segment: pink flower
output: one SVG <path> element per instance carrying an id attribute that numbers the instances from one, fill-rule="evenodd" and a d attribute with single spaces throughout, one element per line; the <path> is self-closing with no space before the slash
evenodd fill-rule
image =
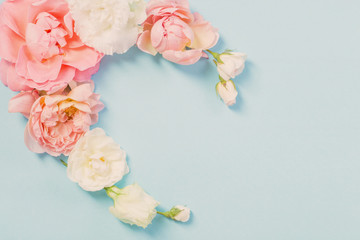
<path id="1" fill-rule="evenodd" d="M 0 55 L 1 59 L 0 68 L 0 78 L 4 84 L 14 91 L 28 91 L 33 89 L 42 90 L 52 93 L 65 88 L 70 81 L 75 80 L 84 82 L 90 80 L 89 76 L 98 70 L 99 63 L 103 55 L 82 43 L 79 38 L 74 32 L 74 22 L 69 12 L 68 3 L 64 0 L 7 0 L 0 6 Z"/>
<path id="2" fill-rule="evenodd" d="M 93 93 L 91 84 L 83 84 L 74 88 L 66 95 L 45 95 L 37 98 L 30 92 L 22 92 L 11 100 L 9 104 L 9 112 L 20 112 L 29 116 L 29 120 L 25 130 L 25 143 L 30 150 L 37 153 L 42 153 L 46 152 L 53 156 L 58 156 L 61 154 L 68 155 L 71 151 L 76 143 L 89 129 L 91 125 L 95 124 L 98 120 L 98 112 L 102 110 L 104 106 L 99 100 L 100 96 Z M 28 113 L 28 106 L 33 103 L 30 111 Z"/>
<path id="3" fill-rule="evenodd" d="M 212 48 L 218 42 L 219 36 L 217 30 L 198 13 L 191 14 L 187 0 L 150 0 L 147 7 L 147 18 L 143 25 L 144 29 L 143 33 L 139 36 L 137 44 L 139 48 L 143 51 L 153 55 L 160 53 L 168 60 L 183 65 L 188 65 L 196 63 L 201 57 L 207 55 L 202 51 Z"/>

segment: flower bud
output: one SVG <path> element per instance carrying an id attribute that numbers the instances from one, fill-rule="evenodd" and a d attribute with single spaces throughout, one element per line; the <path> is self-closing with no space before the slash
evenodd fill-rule
<path id="1" fill-rule="evenodd" d="M 166 212 L 158 212 L 158 214 L 160 214 L 168 218 L 175 220 L 175 221 L 186 222 L 189 220 L 190 216 L 190 209 L 187 207 L 180 205 L 176 205 L 178 206 L 175 206 L 170 210 Z"/>
<path id="2" fill-rule="evenodd" d="M 227 80 L 229 81 L 223 81 L 219 82 L 216 86 L 216 90 L 219 95 L 223 100 L 226 105 L 229 106 L 234 105 L 236 102 L 236 98 L 238 94 L 234 82 L 231 80 Z"/>
<path id="3" fill-rule="evenodd" d="M 174 216 L 171 218 L 177 221 L 183 222 L 187 222 L 189 220 L 190 216 L 190 209 L 187 207 L 180 205 L 178 205 L 174 207 L 173 208 L 170 212 L 174 209 L 178 211 L 178 213 Z"/>
<path id="4" fill-rule="evenodd" d="M 225 52 L 218 57 L 222 61 L 217 63 L 217 69 L 219 73 L 219 74 L 223 79 L 227 81 L 231 79 L 234 79 L 235 77 L 243 72 L 245 65 L 245 61 L 247 57 L 247 55 L 243 53 L 233 52 Z"/>

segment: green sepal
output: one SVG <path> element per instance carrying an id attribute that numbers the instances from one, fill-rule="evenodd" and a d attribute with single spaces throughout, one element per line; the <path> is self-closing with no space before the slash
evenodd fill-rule
<path id="1" fill-rule="evenodd" d="M 174 207 L 169 211 L 165 212 L 161 212 L 157 211 L 157 213 L 171 219 L 175 220 L 175 218 L 179 213 L 183 211 L 184 210 L 181 210 L 175 207 Z"/>
<path id="2" fill-rule="evenodd" d="M 113 199 L 114 201 L 120 194 L 121 196 L 121 189 L 117 187 L 115 185 L 110 187 L 105 187 L 104 189 L 109 197 Z"/>
<path id="3" fill-rule="evenodd" d="M 224 80 L 219 74 L 219 79 L 222 84 L 225 85 L 226 85 L 226 80 Z"/>
<path id="4" fill-rule="evenodd" d="M 184 210 L 181 210 L 177 208 L 173 207 L 169 212 L 171 218 L 174 219 L 179 213 L 183 211 Z"/>
<path id="5" fill-rule="evenodd" d="M 214 64 L 218 65 L 216 64 L 218 63 L 223 64 L 225 63 L 220 59 L 220 56 L 221 54 L 214 52 L 210 50 L 205 50 L 208 52 L 213 56 L 217 63 Z"/>

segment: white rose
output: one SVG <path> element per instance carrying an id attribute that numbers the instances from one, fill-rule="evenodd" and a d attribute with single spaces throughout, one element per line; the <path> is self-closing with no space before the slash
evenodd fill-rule
<path id="1" fill-rule="evenodd" d="M 216 87 L 217 92 L 223 100 L 226 105 L 229 106 L 234 105 L 236 102 L 236 98 L 238 94 L 237 89 L 236 91 L 235 85 L 233 81 L 229 80 L 230 81 L 226 81 L 225 84 L 219 82 Z"/>
<path id="2" fill-rule="evenodd" d="M 106 135 L 103 129 L 97 128 L 86 133 L 76 144 L 69 156 L 68 161 L 67 176 L 73 181 L 78 183 L 85 191 L 97 191 L 110 186 L 121 180 L 123 176 L 129 172 L 129 169 L 126 162 L 126 154 L 114 140 Z"/>
<path id="3" fill-rule="evenodd" d="M 143 189 L 137 184 L 133 184 L 126 187 L 122 189 L 117 188 L 116 186 L 106 189 L 107 193 L 114 201 L 114 206 L 109 209 L 112 214 L 120 220 L 124 222 L 132 225 L 134 224 L 141 227 L 145 228 L 151 223 L 153 219 L 157 214 L 156 207 L 160 204 L 156 200 L 149 195 L 145 193 Z"/>
<path id="4" fill-rule="evenodd" d="M 190 216 L 190 208 L 180 205 L 178 205 L 173 208 L 177 209 L 181 211 L 173 217 L 174 220 L 183 222 L 187 222 L 189 220 Z"/>
<path id="5" fill-rule="evenodd" d="M 231 52 L 232 53 L 221 54 L 219 58 L 220 58 L 223 63 L 218 63 L 217 66 L 218 71 L 220 76 L 226 81 L 233 79 L 238 75 L 242 73 L 244 69 L 245 65 L 245 61 L 247 57 L 247 55 L 243 53 Z"/>
<path id="6" fill-rule="evenodd" d="M 138 36 L 142 31 L 140 24 L 144 22 L 146 18 L 146 2 L 143 0 L 67 0 L 72 16 L 75 21 L 75 31 L 86 45 L 93 47 L 98 51 L 108 55 L 115 53 L 123 54 L 136 43 Z"/>

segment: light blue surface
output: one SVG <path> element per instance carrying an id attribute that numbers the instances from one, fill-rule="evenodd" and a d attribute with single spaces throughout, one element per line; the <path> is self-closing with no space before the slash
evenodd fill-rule
<path id="1" fill-rule="evenodd" d="M 85 192 L 67 179 L 66 170 L 57 160 L 45 155 L 37 155 L 28 151 L 23 142 L 23 133 L 26 122 L 20 114 L 7 114 L 7 102 L 15 94 L 1 84 L 0 91 L 1 136 L 0 141 L 1 160 L 0 173 L 1 190 L 0 205 L 0 239 L 54 240 L 73 239 L 139 240 L 144 239 L 185 240 L 216 239 L 270 240 L 360 240 L 360 3 L 356 0 L 335 1 L 331 0 L 223 0 L 195 0 L 190 3 L 195 11 L 199 11 L 219 29 L 222 37 L 218 49 L 232 48 L 248 53 L 249 59 L 245 72 L 236 79 L 240 94 L 237 105 L 229 110 L 216 96 L 214 90 L 217 79 L 215 67 L 205 60 L 189 67 L 175 65 L 158 57 L 152 57 L 134 49 L 122 56 L 106 57 L 95 77 L 96 88 L 107 108 L 101 113 L 99 125 L 127 151 L 131 172 L 119 186 L 137 182 L 162 204 L 163 209 L 171 208 L 173 204 L 187 204 L 193 211 L 192 220 L 186 224 L 179 224 L 158 216 L 147 230 L 122 224 L 107 211 L 112 202 L 103 192 L 93 193 Z"/>

